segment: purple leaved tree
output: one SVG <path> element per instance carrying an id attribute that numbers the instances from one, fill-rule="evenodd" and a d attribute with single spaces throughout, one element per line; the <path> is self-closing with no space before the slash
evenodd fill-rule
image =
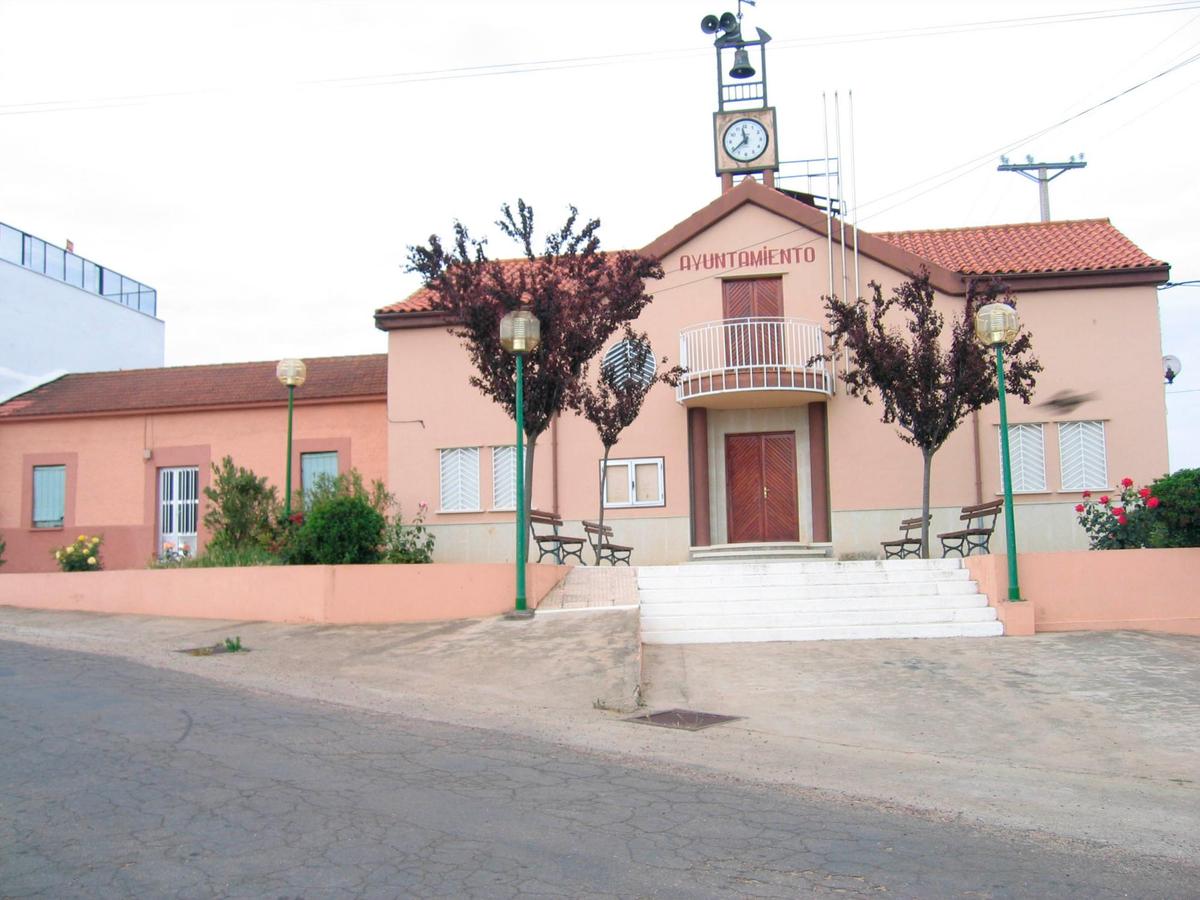
<path id="1" fill-rule="evenodd" d="M 999 397 L 992 351 L 979 343 L 974 334 L 974 315 L 983 304 L 1002 301 L 1016 306 L 1006 286 L 994 280 L 980 286 L 972 280 L 966 293 L 962 318 L 953 319 L 948 340 L 943 337 L 944 317 L 935 307 L 935 293 L 925 269 L 894 289 L 886 299 L 879 284 L 870 282 L 871 298 L 845 302 L 835 297 L 823 297 L 829 322 L 830 360 L 845 349 L 850 363 L 843 379 L 848 393 L 869 404 L 877 393 L 883 405 L 882 422 L 898 424 L 900 439 L 921 449 L 923 460 L 922 509 L 922 558 L 929 557 L 929 524 L 931 465 L 934 455 L 967 415 L 995 401 Z M 1041 366 L 1030 350 L 1030 335 L 1024 329 L 1004 353 L 1006 392 L 1029 404 Z"/>
<path id="2" fill-rule="evenodd" d="M 609 453 L 624 429 L 635 421 L 650 390 L 657 382 L 675 387 L 685 370 L 678 365 L 658 373 L 649 339 L 646 334 L 634 332 L 627 323 L 624 329 L 624 339 L 610 350 L 601 365 L 599 377 L 594 385 L 583 383 L 580 394 L 580 408 L 583 414 L 595 427 L 604 449 L 599 480 L 599 524 L 603 530 Z M 593 547 L 596 557 L 596 565 L 600 564 L 600 538 Z M 661 362 L 667 364 L 665 356 Z"/>

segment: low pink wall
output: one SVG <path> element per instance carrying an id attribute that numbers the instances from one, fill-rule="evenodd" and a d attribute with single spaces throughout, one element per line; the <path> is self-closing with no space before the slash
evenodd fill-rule
<path id="1" fill-rule="evenodd" d="M 1084 551 L 1019 554 L 1019 579 L 1025 603 L 1007 603 L 1008 580 L 1006 555 L 972 556 L 965 561 L 970 572 L 1006 624 L 1005 634 L 1027 634 L 1037 632 L 1129 629 L 1200 636 L 1200 595 L 1195 587 L 1200 572 L 1200 548 Z M 1031 616 L 1033 631 L 1020 627 Z M 1010 630 L 1006 615 L 1014 617 L 1015 628 Z"/>
<path id="2" fill-rule="evenodd" d="M 430 564 L 418 565 L 268 566 L 262 567 L 143 570 L 110 570 L 93 573 L 17 573 L 0 575 L 0 605 L 40 609 L 260 621 L 332 623 L 336 624 L 413 622 L 482 617 L 500 614 L 514 608 L 514 567 L 506 564 Z M 568 567 L 530 564 L 527 571 L 527 600 L 532 608 L 567 575 Z"/>

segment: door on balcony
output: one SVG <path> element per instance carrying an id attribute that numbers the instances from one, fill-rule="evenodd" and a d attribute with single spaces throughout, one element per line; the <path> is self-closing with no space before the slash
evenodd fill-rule
<path id="1" fill-rule="evenodd" d="M 759 433 L 727 434 L 725 449 L 728 543 L 754 543 L 799 540 L 795 432 L 769 432 Z"/>
<path id="2" fill-rule="evenodd" d="M 737 368 L 782 364 L 783 358 L 782 325 L 782 278 L 777 278 L 731 280 L 723 282 L 723 317 L 727 322 L 726 339 L 727 368 Z"/>

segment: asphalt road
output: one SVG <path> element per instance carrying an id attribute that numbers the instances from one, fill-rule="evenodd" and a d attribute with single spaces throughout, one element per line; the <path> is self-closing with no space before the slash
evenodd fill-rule
<path id="1" fill-rule="evenodd" d="M 987 830 L 790 790 L 763 791 L 706 773 L 575 751 L 506 734 L 311 703 L 221 685 L 108 657 L 0 642 L 0 897 L 523 897 L 803 897 L 807 896 L 978 897 L 1200 897 L 1200 869 L 1018 832 Z M 237 657 L 221 657 L 213 665 L 237 665 Z"/>

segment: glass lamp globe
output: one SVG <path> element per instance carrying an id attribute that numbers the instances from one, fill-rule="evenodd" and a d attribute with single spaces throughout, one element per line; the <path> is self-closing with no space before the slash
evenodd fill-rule
<path id="1" fill-rule="evenodd" d="M 276 376 L 280 383 L 289 387 L 299 387 L 306 381 L 307 367 L 303 360 L 290 358 L 281 360 L 277 365 Z"/>
<path id="2" fill-rule="evenodd" d="M 512 353 L 527 353 L 533 351 L 540 343 L 540 322 L 531 311 L 520 309 L 505 314 L 500 321 L 500 341 L 505 350 Z"/>
<path id="3" fill-rule="evenodd" d="M 992 303 L 979 308 L 975 318 L 975 332 L 978 339 L 987 346 L 1011 343 L 1017 336 L 1020 324 L 1018 316 L 1014 308 L 1004 303 Z"/>

